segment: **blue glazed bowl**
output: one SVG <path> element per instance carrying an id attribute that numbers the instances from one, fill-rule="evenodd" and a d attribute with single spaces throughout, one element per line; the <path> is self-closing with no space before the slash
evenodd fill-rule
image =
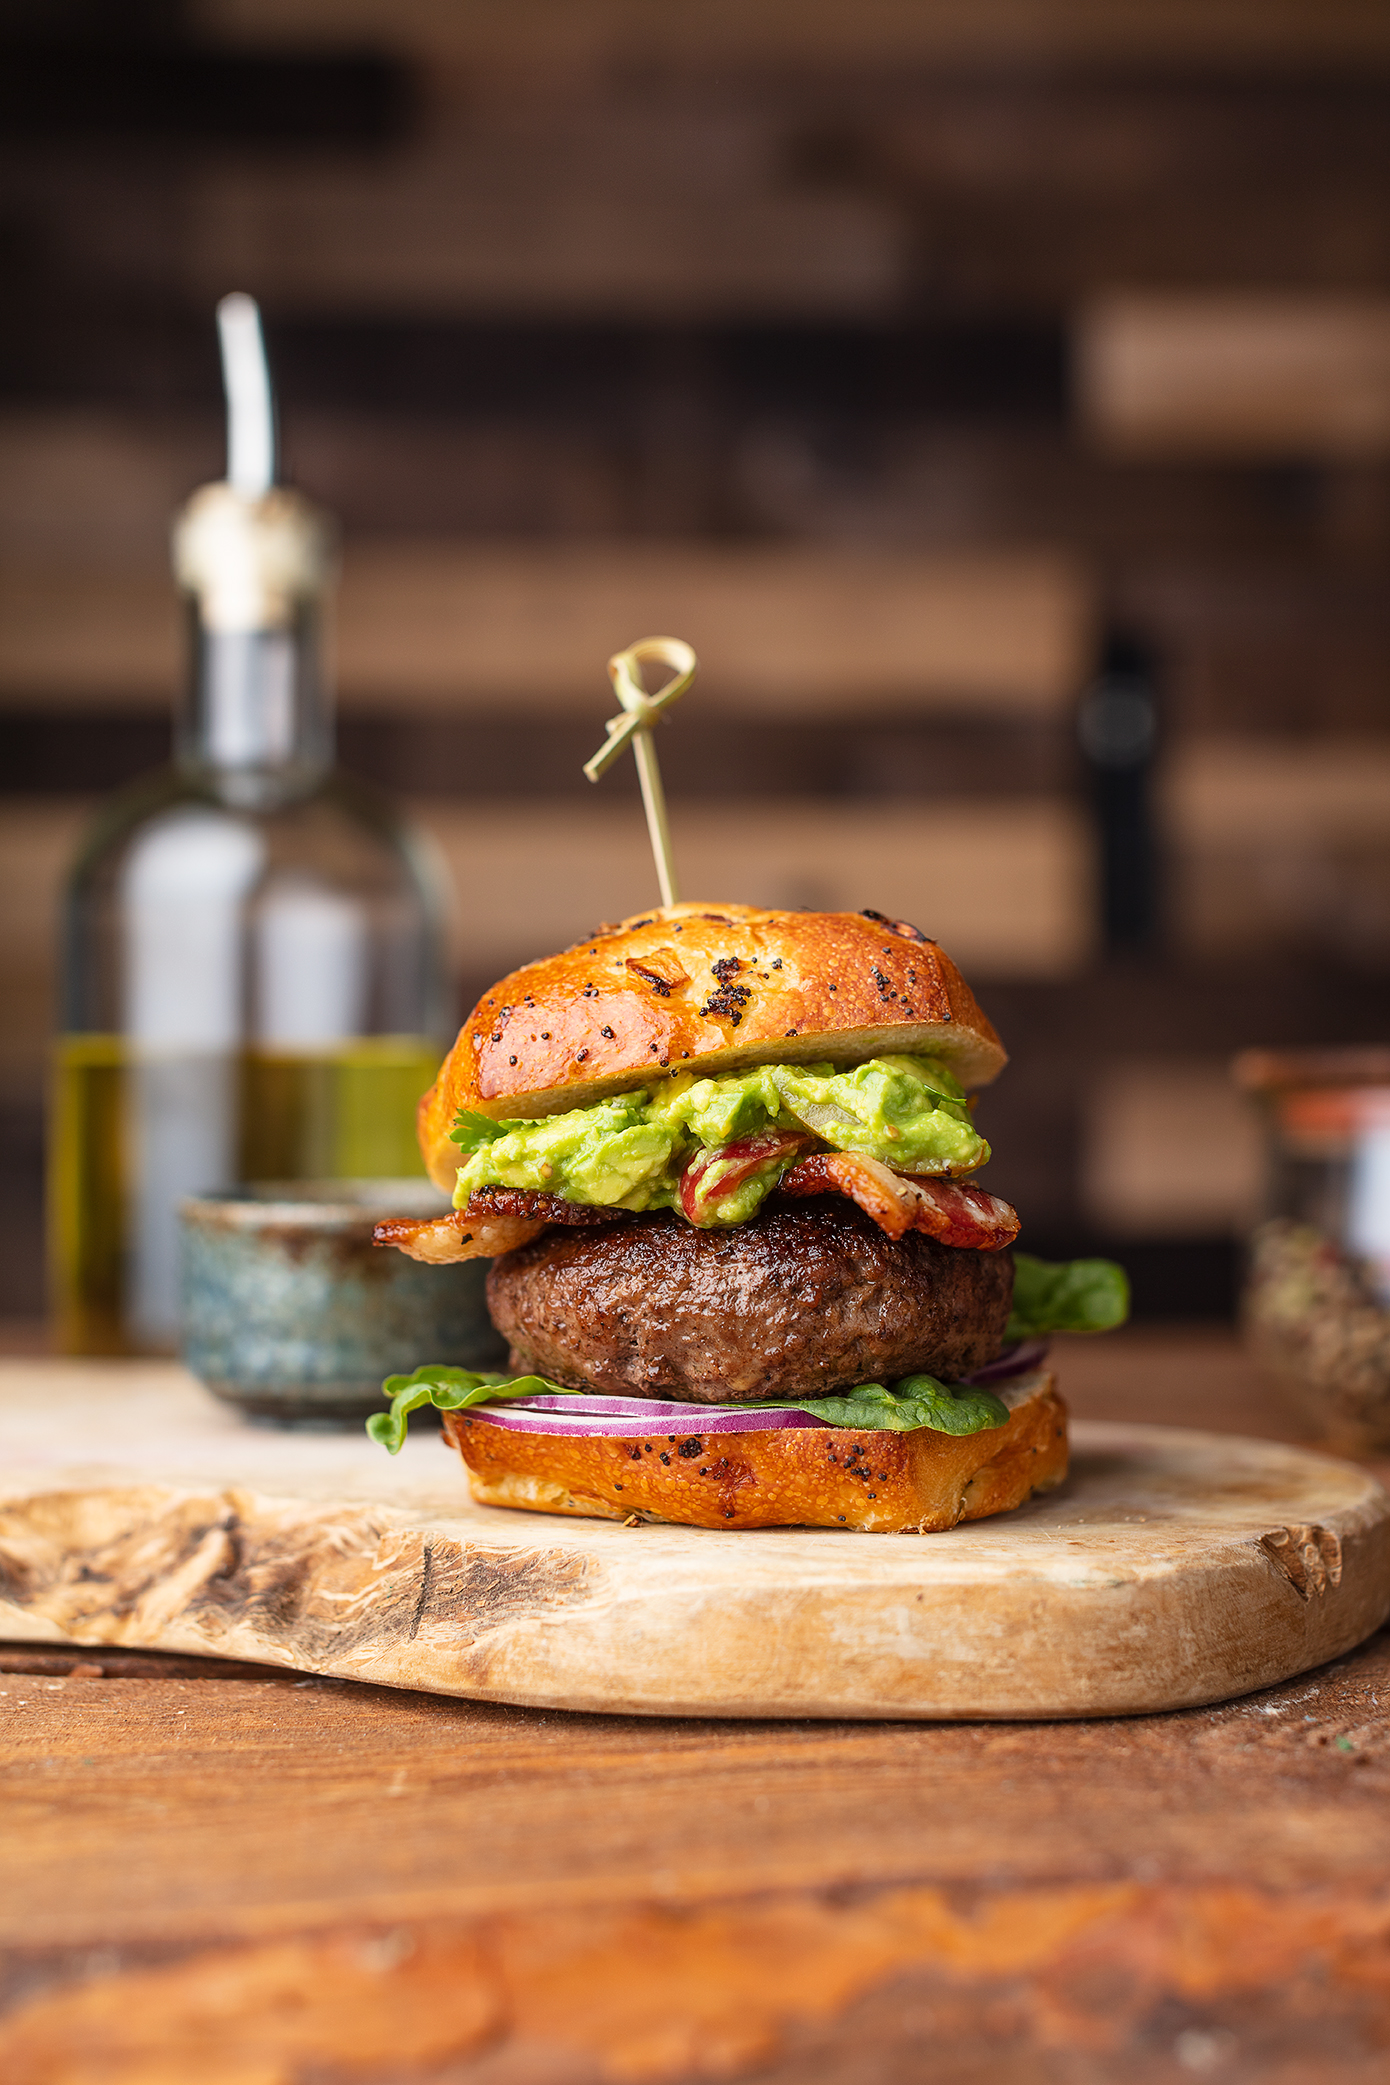
<path id="1" fill-rule="evenodd" d="M 386 1218 L 442 1215 L 450 1206 L 446 1197 L 424 1180 L 257 1183 L 189 1199 L 182 1203 L 183 1361 L 211 1392 L 252 1417 L 289 1423 L 358 1421 L 382 1407 L 382 1378 L 433 1361 L 487 1370 L 505 1365 L 506 1344 L 490 1323 L 484 1295 L 487 1260 L 432 1267 L 372 1244 L 373 1224 Z"/>

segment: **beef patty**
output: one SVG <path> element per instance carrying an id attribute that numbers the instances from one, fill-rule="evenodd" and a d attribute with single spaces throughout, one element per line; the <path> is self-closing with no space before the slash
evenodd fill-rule
<path id="1" fill-rule="evenodd" d="M 554 1230 L 494 1261 L 486 1290 L 494 1322 L 511 1343 L 511 1366 L 580 1389 L 711 1403 L 825 1395 L 863 1381 L 886 1382 L 919 1370 L 953 1380 L 997 1356 L 1010 1307 L 1013 1271 L 1009 1255 L 943 1246 L 916 1231 L 892 1241 L 849 1200 L 829 1196 L 812 1204 L 772 1198 L 750 1222 L 701 1230 L 670 1211 L 646 1215 L 592 1230 Z"/>

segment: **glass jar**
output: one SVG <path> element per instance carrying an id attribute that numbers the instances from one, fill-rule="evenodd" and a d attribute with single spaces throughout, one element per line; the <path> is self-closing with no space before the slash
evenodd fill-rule
<path id="1" fill-rule="evenodd" d="M 1265 1117 L 1269 1156 L 1264 1217 L 1251 1239 L 1242 1310 L 1245 1333 L 1252 1350 L 1276 1375 L 1287 1401 L 1312 1434 L 1345 1453 L 1360 1454 L 1390 1450 L 1390 1048 L 1290 1052 L 1248 1051 L 1234 1061 L 1236 1081 L 1257 1100 Z"/>

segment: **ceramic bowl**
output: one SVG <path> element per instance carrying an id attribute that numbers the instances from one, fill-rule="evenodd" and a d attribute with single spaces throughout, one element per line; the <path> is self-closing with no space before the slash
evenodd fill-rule
<path id="1" fill-rule="evenodd" d="M 381 1379 L 431 1360 L 487 1370 L 505 1365 L 506 1346 L 489 1321 L 485 1300 L 486 1260 L 441 1266 L 422 1264 L 372 1242 L 373 1225 L 384 1218 L 436 1215 L 448 1209 L 448 1199 L 424 1180 L 256 1183 L 188 1199 L 182 1203 L 183 1361 L 211 1392 L 253 1417 L 291 1423 L 356 1421 L 383 1407 Z"/>

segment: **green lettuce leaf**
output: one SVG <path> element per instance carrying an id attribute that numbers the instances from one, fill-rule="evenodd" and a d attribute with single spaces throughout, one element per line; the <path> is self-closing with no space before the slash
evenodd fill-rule
<path id="1" fill-rule="evenodd" d="M 478 1373 L 458 1367 L 426 1364 L 409 1375 L 390 1375 L 383 1384 L 383 1394 L 391 1399 L 389 1411 L 370 1415 L 365 1428 L 373 1440 L 396 1455 L 405 1441 L 409 1412 L 429 1403 L 444 1411 L 457 1410 L 485 1402 L 502 1401 L 549 1393 L 578 1394 L 534 1374 L 514 1379 L 499 1375 Z"/>
<path id="2" fill-rule="evenodd" d="M 1012 1312 L 1005 1333 L 1006 1343 L 1059 1331 L 1099 1332 L 1123 1324 L 1129 1313 L 1130 1289 L 1126 1271 L 1113 1261 L 1096 1258 L 1051 1264 L 1022 1252 L 1015 1252 Z"/>
<path id="3" fill-rule="evenodd" d="M 461 1108 L 455 1116 L 449 1139 L 470 1153 L 506 1134 L 510 1125 Z"/>
<path id="4" fill-rule="evenodd" d="M 770 1400 L 738 1406 L 743 1410 L 793 1410 L 807 1412 L 841 1429 L 907 1431 L 922 1428 L 959 1437 L 1004 1424 L 1009 1416 L 1007 1405 L 990 1390 L 964 1386 L 953 1388 L 926 1374 L 915 1374 L 893 1385 L 863 1384 L 836 1396 L 806 1401 Z M 410 1412 L 428 1403 L 446 1412 L 494 1401 L 509 1401 L 547 1393 L 566 1395 L 582 1394 L 534 1375 L 514 1379 L 477 1373 L 453 1366 L 425 1365 L 410 1374 L 387 1377 L 382 1392 L 391 1399 L 390 1411 L 371 1415 L 365 1423 L 370 1437 L 395 1455 L 404 1442 Z"/>

